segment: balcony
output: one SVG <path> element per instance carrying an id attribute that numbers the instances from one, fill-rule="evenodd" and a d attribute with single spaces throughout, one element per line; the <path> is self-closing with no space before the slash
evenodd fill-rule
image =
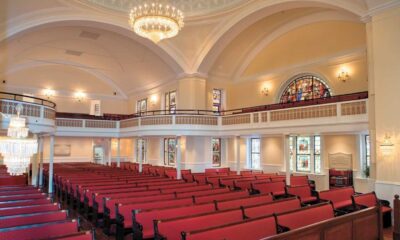
<path id="1" fill-rule="evenodd" d="M 316 132 L 356 132 L 368 130 L 368 92 L 351 94 L 335 96 L 329 98 L 282 104 L 276 104 L 237 109 L 220 112 L 215 112 L 204 110 L 177 110 L 171 113 L 163 110 L 145 112 L 137 115 L 113 115 L 109 114 L 99 117 L 84 114 L 62 113 L 56 113 L 56 135 L 65 136 L 85 136 L 118 137 L 141 136 L 180 135 L 217 136 L 264 134 L 299 133 Z"/>

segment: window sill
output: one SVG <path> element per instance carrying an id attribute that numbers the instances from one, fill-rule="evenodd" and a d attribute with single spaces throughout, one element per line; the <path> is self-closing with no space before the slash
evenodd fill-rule
<path id="1" fill-rule="evenodd" d="M 320 173 L 313 173 L 309 172 L 311 173 L 303 172 L 290 172 L 293 174 L 309 175 L 318 176 L 325 176 L 328 174 Z"/>

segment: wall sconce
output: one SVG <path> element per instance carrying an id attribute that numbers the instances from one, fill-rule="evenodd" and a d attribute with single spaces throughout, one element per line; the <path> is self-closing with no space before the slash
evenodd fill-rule
<path id="1" fill-rule="evenodd" d="M 383 155 L 386 156 L 391 154 L 394 148 L 394 144 L 392 143 L 391 138 L 390 136 L 386 134 L 382 144 L 381 143 L 380 148 L 381 150 Z"/>
<path id="2" fill-rule="evenodd" d="M 51 89 L 45 89 L 44 92 L 43 92 L 47 99 L 49 99 L 55 95 L 55 91 Z"/>
<path id="3" fill-rule="evenodd" d="M 349 72 L 344 68 L 342 68 L 338 75 L 338 80 L 344 82 L 348 81 L 350 79 Z"/>
<path id="4" fill-rule="evenodd" d="M 86 96 L 86 94 L 82 92 L 76 92 L 75 94 L 75 98 L 78 102 L 82 102 Z"/>
<path id="5" fill-rule="evenodd" d="M 155 95 L 152 95 L 150 98 L 150 102 L 152 106 L 153 104 L 153 107 L 156 103 L 158 99 L 157 96 L 158 95 L 153 94 Z"/>
<path id="6" fill-rule="evenodd" d="M 263 87 L 261 91 L 262 94 L 266 96 L 270 95 L 269 94 L 269 89 L 267 87 Z"/>

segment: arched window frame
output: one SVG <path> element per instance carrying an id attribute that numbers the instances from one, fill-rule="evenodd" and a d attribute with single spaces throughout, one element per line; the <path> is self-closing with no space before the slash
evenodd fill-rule
<path id="1" fill-rule="evenodd" d="M 276 97 L 278 97 L 276 101 L 279 103 L 298 102 L 298 98 L 297 96 L 299 92 L 299 90 L 296 83 L 301 80 L 305 78 L 310 77 L 312 82 L 311 89 L 312 87 L 312 97 L 309 99 L 313 99 L 324 98 L 329 97 L 333 95 L 331 89 L 324 78 L 317 74 L 311 73 L 301 73 L 303 74 L 298 74 L 294 76 L 287 81 L 285 83 L 281 88 L 280 94 Z M 319 82 L 324 86 L 324 90 L 328 90 L 327 91 L 328 94 L 324 97 L 314 97 L 314 91 L 315 93 L 314 85 L 315 87 L 314 81 L 318 81 Z M 296 88 L 295 92 L 296 100 L 294 101 L 284 101 L 284 96 L 289 90 L 294 83 Z"/>

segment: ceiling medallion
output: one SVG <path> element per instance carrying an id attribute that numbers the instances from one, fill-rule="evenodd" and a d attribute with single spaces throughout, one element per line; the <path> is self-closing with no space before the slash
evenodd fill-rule
<path id="1" fill-rule="evenodd" d="M 161 3 L 152 3 L 150 4 L 145 4 L 137 6 L 131 9 L 129 16 L 129 23 L 134 32 L 138 35 L 142 37 L 147 38 L 156 43 L 164 39 L 171 38 L 177 35 L 184 25 L 183 21 L 184 17 L 183 12 L 173 6 L 160 4 Z"/>

